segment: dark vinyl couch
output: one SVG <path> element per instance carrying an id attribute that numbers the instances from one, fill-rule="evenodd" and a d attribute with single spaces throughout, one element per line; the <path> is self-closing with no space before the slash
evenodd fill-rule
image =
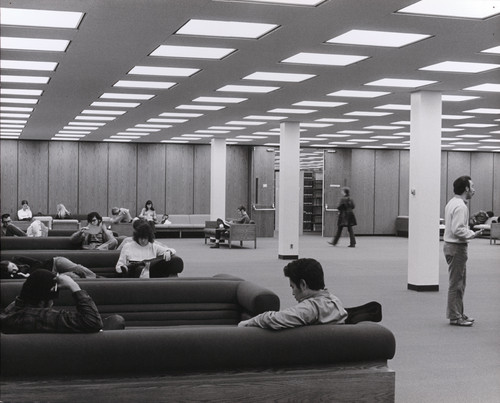
<path id="1" fill-rule="evenodd" d="M 80 284 L 93 297 L 103 316 L 113 313 L 124 315 L 127 329 L 89 334 L 1 334 L 1 371 L 5 381 L 2 386 L 4 398 L 15 397 L 20 385 L 14 381 L 10 383 L 8 378 L 78 376 L 161 376 L 159 383 L 172 401 L 215 400 L 230 396 L 270 399 L 275 396 L 285 400 L 317 401 L 328 397 L 356 401 L 361 398 L 394 401 L 395 374 L 387 366 L 387 361 L 395 355 L 395 338 L 387 328 L 371 322 L 352 325 L 319 325 L 279 331 L 236 327 L 239 321 L 265 311 L 279 309 L 279 299 L 274 293 L 255 284 L 232 276 L 221 275 L 208 278 L 184 278 L 147 280 L 123 279 L 81 280 Z M 23 281 L 14 280 L 0 283 L 2 308 L 19 293 Z M 72 305 L 70 296 L 61 294 L 59 303 L 63 306 Z M 148 391 L 141 398 L 154 400 L 154 392 Z"/>
<path id="2" fill-rule="evenodd" d="M 0 246 L 2 250 L 55 250 L 53 249 L 62 250 L 84 250 L 78 244 L 72 243 L 69 236 L 51 236 L 47 237 L 2 237 L 0 241 Z M 122 242 L 125 236 L 117 236 L 118 244 Z"/>

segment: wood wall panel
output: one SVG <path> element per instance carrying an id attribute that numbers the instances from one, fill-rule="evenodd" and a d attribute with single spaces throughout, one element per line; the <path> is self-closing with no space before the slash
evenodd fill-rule
<path id="1" fill-rule="evenodd" d="M 210 214 L 210 183 L 211 161 L 211 149 L 209 145 L 200 145 L 195 147 L 194 152 L 194 195 L 193 208 L 195 214 Z"/>
<path id="2" fill-rule="evenodd" d="M 493 186 L 494 180 L 493 175 L 485 175 L 486 172 L 493 172 L 493 153 L 471 153 L 471 177 L 476 191 L 475 195 L 470 202 L 470 213 L 473 214 L 480 210 L 489 211 L 493 211 Z"/>
<path id="3" fill-rule="evenodd" d="M 377 150 L 375 153 L 375 182 L 374 215 L 374 234 L 378 234 L 391 235 L 395 233 L 395 218 L 396 220 L 399 204 L 399 151 L 395 150 Z"/>
<path id="4" fill-rule="evenodd" d="M 73 214 L 77 214 L 78 210 L 78 167 L 79 145 L 77 142 L 54 141 L 49 143 L 48 147 L 49 159 L 49 175 L 48 212 L 51 216 L 57 214 L 57 204 L 61 203 Z"/>
<path id="5" fill-rule="evenodd" d="M 226 161 L 226 217 L 233 218 L 237 217 L 237 206 L 244 205 L 248 208 L 250 202 L 249 193 L 250 161 L 249 149 L 247 147 L 229 146 L 227 148 Z"/>
<path id="6" fill-rule="evenodd" d="M 440 175 L 441 173 L 440 184 L 440 217 L 444 219 L 444 213 L 445 207 L 448 201 L 448 189 L 450 185 L 447 178 L 448 154 L 447 152 L 441 152 L 441 170 Z"/>
<path id="7" fill-rule="evenodd" d="M 355 212 L 358 224 L 354 231 L 361 234 L 374 234 L 374 208 L 375 164 L 375 151 L 371 150 L 364 150 L 356 149 L 352 151 L 352 177 L 351 194 L 356 205 Z"/>
<path id="8" fill-rule="evenodd" d="M 151 200 L 155 209 L 158 214 L 165 214 L 166 192 L 166 180 L 165 182 L 166 169 L 165 144 L 148 144 L 144 143 L 137 145 L 137 214 L 139 214 L 147 200 Z"/>
<path id="9" fill-rule="evenodd" d="M 24 199 L 28 200 L 30 206 L 33 214 L 39 212 L 46 214 L 48 210 L 48 142 L 38 141 L 24 141 L 19 143 L 19 148 L 18 153 L 19 157 L 18 168 L 18 195 L 19 199 L 18 203 L 20 206 L 20 201 Z"/>
<path id="10" fill-rule="evenodd" d="M 405 216 L 409 216 L 409 151 L 401 150 L 399 153 L 400 158 L 399 167 L 399 204 L 398 215 Z"/>
<path id="11" fill-rule="evenodd" d="M 108 193 L 108 210 L 106 215 L 110 217 L 112 207 L 123 207 L 129 209 L 132 216 L 137 215 L 137 146 L 136 144 L 130 144 L 110 143 L 108 147 L 109 168 Z"/>
<path id="12" fill-rule="evenodd" d="M 500 153 L 495 153 L 493 157 L 493 172 L 492 170 L 493 181 L 492 206 L 493 206 L 492 210 L 496 216 L 500 215 Z M 486 174 L 488 173 L 483 173 Z"/>
<path id="13" fill-rule="evenodd" d="M 274 151 L 267 151 L 267 147 L 254 147 L 251 149 L 252 157 L 252 173 L 250 179 L 250 204 L 246 206 L 251 219 L 255 221 L 257 226 L 257 236 L 262 237 L 270 237 L 274 236 L 275 211 L 270 210 L 275 201 L 274 178 L 274 163 L 275 155 Z M 258 208 L 265 208 L 269 210 L 252 210 L 252 204 L 256 204 Z"/>
<path id="14" fill-rule="evenodd" d="M 471 156 L 470 153 L 462 152 L 448 152 L 447 177 L 447 189 L 446 202 L 454 196 L 453 189 L 453 184 L 454 180 L 463 175 L 470 175 L 471 166 L 470 163 Z"/>
<path id="15" fill-rule="evenodd" d="M 193 177 L 194 153 L 192 145 L 172 145 L 170 144 L 166 146 L 166 212 L 169 214 L 193 214 L 193 184 L 194 182 Z"/>
<path id="16" fill-rule="evenodd" d="M 85 214 L 95 211 L 103 216 L 107 216 L 108 208 L 108 144 L 102 143 L 93 143 L 81 142 L 79 145 L 79 187 L 79 201 L 78 214 Z"/>
<path id="17" fill-rule="evenodd" d="M 1 214 L 7 213 L 11 214 L 12 218 L 15 218 L 14 214 L 19 210 L 18 188 L 18 148 L 19 142 L 15 140 L 2 140 L 0 146 L 0 210 Z"/>

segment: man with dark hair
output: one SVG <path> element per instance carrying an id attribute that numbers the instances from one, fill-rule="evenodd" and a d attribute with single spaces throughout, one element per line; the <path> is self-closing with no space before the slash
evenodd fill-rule
<path id="1" fill-rule="evenodd" d="M 222 219 L 217 219 L 217 227 L 215 231 L 215 236 L 216 240 L 214 245 L 211 246 L 211 248 L 219 248 L 220 244 L 221 235 L 226 232 L 230 230 L 230 226 L 235 223 L 238 224 L 246 224 L 250 223 L 250 219 L 246 211 L 246 207 L 242 205 L 237 208 L 241 218 L 227 221 Z"/>
<path id="2" fill-rule="evenodd" d="M 483 229 L 475 232 L 469 229 L 469 212 L 466 202 L 471 199 L 475 192 L 474 186 L 470 176 L 461 176 L 454 181 L 453 186 L 455 196 L 448 202 L 445 208 L 445 221 L 444 244 L 443 251 L 447 262 L 449 266 L 449 283 L 447 305 L 447 317 L 450 321 L 450 325 L 463 326 L 473 326 L 474 319 L 464 314 L 463 299 L 466 283 L 466 264 L 468 257 L 467 249 L 469 240 L 473 239 L 481 234 Z"/>
<path id="3" fill-rule="evenodd" d="M 48 270 L 40 269 L 34 271 L 24 283 L 19 296 L 8 306 L 0 314 L 1 331 L 5 333 L 88 333 L 99 332 L 103 327 L 103 321 L 93 300 L 73 279 L 66 275 L 58 275 Z M 76 311 L 62 310 L 56 310 L 52 308 L 54 299 L 58 297 L 59 289 L 67 289 L 71 291 L 76 305 Z M 114 315 L 111 320 L 124 320 L 120 315 Z"/>
<path id="4" fill-rule="evenodd" d="M 252 326 L 276 330 L 296 327 L 306 325 L 333 323 L 343 324 L 347 317 L 347 313 L 340 300 L 329 292 L 325 287 L 323 270 L 321 264 L 314 259 L 306 258 L 293 261 L 284 267 L 284 275 L 289 278 L 290 286 L 292 289 L 292 293 L 298 303 L 297 305 L 280 311 L 267 311 L 248 320 L 242 321 L 237 325 L 241 327 Z"/>
<path id="5" fill-rule="evenodd" d="M 128 223 L 132 222 L 133 219 L 130 213 L 129 209 L 116 207 L 113 207 L 111 212 L 112 212 L 111 222 L 114 223 Z"/>
<path id="6" fill-rule="evenodd" d="M 12 220 L 10 214 L 6 213 L 1 216 L 2 223 L 1 232 L 2 237 L 3 236 L 16 236 L 25 237 L 28 235 L 18 227 L 16 225 L 12 224 Z"/>

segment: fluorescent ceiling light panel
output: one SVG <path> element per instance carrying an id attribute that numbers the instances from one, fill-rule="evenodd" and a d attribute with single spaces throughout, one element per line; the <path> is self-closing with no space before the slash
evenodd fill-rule
<path id="1" fill-rule="evenodd" d="M 135 136 L 131 135 L 127 136 L 123 135 L 111 135 L 110 138 L 123 139 L 138 139 L 142 137 L 140 136 Z"/>
<path id="2" fill-rule="evenodd" d="M 30 114 L 16 113 L 10 113 L 0 112 L 0 118 L 25 118 L 26 119 L 30 117 Z M 23 122 L 26 123 L 26 121 Z M 1 120 L 4 121 L 3 119 Z"/>
<path id="3" fill-rule="evenodd" d="M 293 109 L 281 108 L 277 108 L 272 110 L 266 111 L 269 113 L 274 113 L 293 114 L 308 114 L 312 113 L 317 112 L 317 110 L 305 109 Z"/>
<path id="4" fill-rule="evenodd" d="M 339 123 L 349 123 L 354 122 L 359 120 L 357 119 L 338 118 L 323 118 L 319 119 L 314 120 L 318 122 Z"/>
<path id="5" fill-rule="evenodd" d="M 242 127 L 226 126 L 212 126 L 207 129 L 212 130 L 241 130 L 246 129 L 246 127 Z"/>
<path id="6" fill-rule="evenodd" d="M 68 135 L 73 134 L 89 134 L 92 132 L 90 131 L 67 131 L 61 130 L 57 133 L 62 134 Z"/>
<path id="7" fill-rule="evenodd" d="M 195 137 L 202 138 L 209 138 L 213 137 L 213 135 L 207 134 L 182 134 L 181 137 L 190 137 L 197 138 Z"/>
<path id="8" fill-rule="evenodd" d="M 386 78 L 367 83 L 364 85 L 377 86 L 399 87 L 406 88 L 415 88 L 437 83 L 437 81 L 426 80 L 406 79 L 400 79 Z"/>
<path id="9" fill-rule="evenodd" d="M 137 88 L 160 89 L 168 89 L 172 87 L 178 83 L 172 82 L 167 82 L 145 81 L 120 80 L 114 84 L 114 87 Z"/>
<path id="10" fill-rule="evenodd" d="M 133 75 L 142 75 L 165 76 L 189 77 L 201 70 L 200 69 L 192 68 L 186 68 L 164 67 L 142 66 L 136 66 L 127 73 Z"/>
<path id="11" fill-rule="evenodd" d="M 102 126 L 106 125 L 106 123 L 98 122 L 70 122 L 68 123 L 69 125 L 82 126 L 90 125 L 97 126 Z"/>
<path id="12" fill-rule="evenodd" d="M 358 62 L 364 60 L 368 58 L 368 56 L 349 55 L 337 54 L 331 54 L 313 53 L 301 52 L 289 58 L 282 60 L 282 63 L 293 63 L 297 64 L 318 65 L 341 66 L 347 66 Z"/>
<path id="13" fill-rule="evenodd" d="M 500 84 L 492 83 L 484 83 L 486 84 L 482 84 L 466 88 L 463 89 L 465 90 L 475 91 L 492 92 L 500 92 Z"/>
<path id="14" fill-rule="evenodd" d="M 363 30 L 358 30 L 354 29 L 327 41 L 327 43 L 374 46 L 389 47 L 395 47 L 397 48 L 405 46 L 409 44 L 417 42 L 430 37 L 431 35 L 407 33 Z"/>
<path id="15" fill-rule="evenodd" d="M 481 53 L 487 53 L 500 54 L 500 46 L 497 46 L 481 51 Z"/>
<path id="16" fill-rule="evenodd" d="M 79 139 L 80 138 L 63 137 L 52 137 L 51 140 L 58 141 L 78 141 Z"/>
<path id="17" fill-rule="evenodd" d="M 115 139 L 109 138 L 111 139 L 105 139 L 102 141 L 107 142 L 131 142 L 131 140 L 129 139 Z"/>
<path id="18" fill-rule="evenodd" d="M 343 115 L 350 116 L 371 116 L 375 117 L 386 116 L 390 115 L 393 113 L 385 112 L 378 112 L 360 111 L 355 111 L 347 113 L 346 113 Z"/>
<path id="19" fill-rule="evenodd" d="M 231 125 L 240 125 L 253 126 L 257 126 L 261 125 L 266 124 L 266 122 L 256 121 L 228 121 L 230 122 L 226 122 L 226 124 Z"/>
<path id="20" fill-rule="evenodd" d="M 369 134 L 373 133 L 373 131 L 359 130 L 345 130 L 337 132 L 340 134 Z"/>
<path id="21" fill-rule="evenodd" d="M 15 107 L 0 106 L 0 111 L 19 112 L 31 112 L 35 109 L 33 108 Z"/>
<path id="22" fill-rule="evenodd" d="M 269 121 L 282 120 L 288 118 L 284 116 L 270 116 L 254 115 L 250 115 L 245 117 L 244 118 L 244 119 L 259 120 L 271 120 Z"/>
<path id="23" fill-rule="evenodd" d="M 281 87 L 265 86 L 255 86 L 233 85 L 227 85 L 218 89 L 217 90 L 217 91 L 226 92 L 234 92 L 257 93 L 269 93 L 273 91 L 277 90 Z"/>
<path id="24" fill-rule="evenodd" d="M 341 90 L 334 92 L 327 94 L 329 96 L 345 97 L 364 98 L 374 98 L 390 94 L 390 92 L 374 91 L 369 91 L 349 90 Z"/>
<path id="25" fill-rule="evenodd" d="M 229 48 L 206 47 L 184 46 L 161 45 L 149 55 L 152 56 L 169 57 L 203 59 L 208 59 L 219 60 L 234 52 L 237 49 Z"/>
<path id="26" fill-rule="evenodd" d="M 0 37 L 0 49 L 22 50 L 45 51 L 52 51 L 65 52 L 70 42 L 69 40 L 49 39 L 26 38 L 18 37 Z"/>
<path id="27" fill-rule="evenodd" d="M 301 82 L 317 76 L 312 74 L 304 74 L 284 73 L 262 72 L 256 72 L 242 78 L 244 79 L 251 80 L 271 81 L 286 82 Z"/>
<path id="28" fill-rule="evenodd" d="M 244 38 L 253 39 L 257 39 L 278 27 L 278 25 L 272 24 L 255 23 L 228 21 L 205 20 L 191 19 L 174 34 L 179 35 L 190 35 L 216 37 Z"/>
<path id="29" fill-rule="evenodd" d="M 165 112 L 163 113 L 162 113 L 158 116 L 164 117 L 168 117 L 191 118 L 195 118 L 203 116 L 203 114 L 199 113 L 175 113 Z"/>
<path id="30" fill-rule="evenodd" d="M 39 90 L 19 89 L 9 89 L 4 88 L 0 89 L 0 94 L 5 95 L 11 95 L 30 96 L 41 96 L 43 92 L 43 90 Z"/>
<path id="31" fill-rule="evenodd" d="M 175 108 L 175 109 L 186 110 L 197 110 L 212 111 L 216 111 L 221 110 L 225 108 L 225 106 L 215 105 L 180 105 Z"/>
<path id="32" fill-rule="evenodd" d="M 261 3 L 280 4 L 286 5 L 309 6 L 316 6 L 324 2 L 326 0 L 219 0 L 221 1 L 242 2 L 247 3 L 251 2 L 252 3 Z"/>
<path id="33" fill-rule="evenodd" d="M 444 120 L 461 120 L 473 118 L 473 116 L 459 115 L 443 115 L 440 117 Z"/>
<path id="34" fill-rule="evenodd" d="M 199 97 L 195 99 L 193 99 L 193 102 L 199 102 L 218 103 L 240 103 L 246 101 L 248 98 L 225 97 L 224 97 Z"/>
<path id="35" fill-rule="evenodd" d="M 442 101 L 445 102 L 460 102 L 472 100 L 477 99 L 480 97 L 474 96 L 468 96 L 450 95 L 442 95 Z"/>
<path id="36" fill-rule="evenodd" d="M 189 143 L 189 141 L 187 140 L 178 141 L 172 140 L 161 140 L 161 143 L 167 143 L 178 144 L 182 144 Z"/>
<path id="37" fill-rule="evenodd" d="M 0 97 L 0 103 L 5 103 L 24 104 L 36 104 L 38 103 L 38 99 L 22 98 L 12 98 Z"/>
<path id="38" fill-rule="evenodd" d="M 100 96 L 101 99 L 116 99 L 137 100 L 148 100 L 152 99 L 155 95 L 151 94 L 142 94 L 122 93 L 105 93 Z"/>
<path id="39" fill-rule="evenodd" d="M 91 121 L 95 120 L 108 121 L 112 121 L 116 119 L 116 117 L 104 116 L 77 116 L 76 115 L 75 120 L 80 120 Z"/>
<path id="40" fill-rule="evenodd" d="M 461 62 L 453 61 L 447 61 L 435 64 L 425 67 L 418 69 L 425 71 L 455 72 L 462 73 L 479 73 L 495 69 L 500 67 L 500 64 L 484 63 Z"/>
<path id="41" fill-rule="evenodd" d="M 463 134 L 461 135 L 457 135 L 457 137 L 462 138 L 487 138 L 491 137 L 491 135 L 487 135 L 469 134 Z"/>
<path id="42" fill-rule="evenodd" d="M 500 115 L 500 109 L 486 108 L 479 108 L 475 109 L 463 111 L 465 113 L 472 113 L 485 114 L 489 114 Z"/>
<path id="43" fill-rule="evenodd" d="M 161 129 L 166 128 L 170 128 L 173 126 L 171 125 L 153 124 L 138 124 L 134 126 L 136 127 L 143 128 L 159 128 Z"/>
<path id="44" fill-rule="evenodd" d="M 145 128 L 127 128 L 126 131 L 128 132 L 144 132 Z M 158 132 L 162 130 L 160 129 L 154 129 L 150 128 L 146 130 L 149 132 Z M 134 134 L 136 133 L 132 133 Z"/>
<path id="45" fill-rule="evenodd" d="M 25 26 L 36 27 L 59 28 L 64 28 L 77 29 L 83 17 L 84 13 L 80 12 L 57 11 L 34 9 L 6 8 L 1 7 L 0 10 L 0 25 L 7 25 Z"/>
<path id="46" fill-rule="evenodd" d="M 58 64 L 57 62 L 45 62 L 37 61 L 15 60 L 0 60 L 0 68 L 3 69 L 31 70 L 40 71 L 54 71 Z"/>
<path id="47" fill-rule="evenodd" d="M 346 103 L 342 102 L 332 102 L 312 101 L 301 101 L 293 104 L 294 106 L 315 107 L 327 107 L 331 108 L 346 105 Z"/>
<path id="48" fill-rule="evenodd" d="M 231 132 L 227 130 L 196 130 L 195 133 L 204 133 L 221 134 L 226 134 Z"/>
<path id="49" fill-rule="evenodd" d="M 413 14 L 434 16 L 447 17 L 456 17 L 478 19 L 484 19 L 500 13 L 500 7 L 498 7 L 498 0 L 438 0 L 421 0 L 409 6 L 397 11 L 397 13 Z"/>
<path id="50" fill-rule="evenodd" d="M 50 77 L 36 76 L 27 76 L 7 75 L 0 75 L 0 81 L 6 83 L 17 83 L 40 84 L 47 84 L 49 81 Z"/>
<path id="51" fill-rule="evenodd" d="M 122 115 L 126 113 L 126 111 L 112 110 L 84 110 L 80 113 L 84 114 L 88 114 L 105 115 Z"/>
<path id="52" fill-rule="evenodd" d="M 152 119 L 148 119 L 147 122 L 156 123 L 184 123 L 188 121 L 187 119 L 172 119 L 154 118 L 150 118 Z"/>
<path id="53" fill-rule="evenodd" d="M 117 107 L 130 108 L 134 108 L 142 104 L 141 103 L 125 102 L 92 102 L 90 106 L 101 107 Z"/>
<path id="54" fill-rule="evenodd" d="M 27 120 L 8 119 L 0 119 L 0 122 L 3 123 L 20 124 L 26 124 L 27 122 Z"/>
<path id="55" fill-rule="evenodd" d="M 456 125 L 457 127 L 476 128 L 482 128 L 495 127 L 499 125 L 495 124 L 489 124 L 471 123 L 467 123 L 463 124 Z"/>
<path id="56" fill-rule="evenodd" d="M 404 111 L 411 110 L 411 105 L 393 104 L 385 104 L 387 105 L 382 105 L 375 107 L 375 109 L 379 109 L 396 110 L 400 110 Z"/>
<path id="57" fill-rule="evenodd" d="M 124 136 L 147 136 L 151 133 L 145 132 L 137 132 L 135 133 L 121 132 L 116 133 L 116 134 Z"/>
<path id="58" fill-rule="evenodd" d="M 64 126 L 63 129 L 66 130 L 96 130 L 100 129 L 100 127 L 88 126 Z"/>
<path id="59" fill-rule="evenodd" d="M 370 126 L 364 127 L 364 129 L 377 130 L 394 130 L 403 129 L 403 127 L 401 126 L 392 126 L 376 125 L 372 125 L 374 126 Z"/>
<path id="60" fill-rule="evenodd" d="M 322 128 L 329 127 L 333 126 L 333 124 L 323 123 L 300 123 L 300 127 L 307 128 Z"/>
<path id="61" fill-rule="evenodd" d="M 350 135 L 348 134 L 321 134 L 317 136 L 319 137 L 334 138 L 341 138 L 350 137 Z"/>

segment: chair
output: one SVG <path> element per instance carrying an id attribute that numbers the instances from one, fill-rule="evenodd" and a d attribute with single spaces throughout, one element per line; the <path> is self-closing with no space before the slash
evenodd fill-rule
<path id="1" fill-rule="evenodd" d="M 256 248 L 257 239 L 256 230 L 256 224 L 252 221 L 248 224 L 231 224 L 230 228 L 225 232 L 221 236 L 221 240 L 227 240 L 230 249 L 232 246 L 232 242 L 236 241 L 240 241 L 240 246 L 243 246 L 243 241 L 254 241 L 254 248 Z M 215 237 L 215 233 L 217 226 L 217 221 L 206 221 L 205 224 L 204 234 L 205 238 L 205 245 L 210 237 Z"/>
<path id="2" fill-rule="evenodd" d="M 494 241 L 494 244 L 496 244 L 496 240 L 500 240 L 500 223 L 491 223 L 490 232 L 490 243 L 491 245 Z"/>

